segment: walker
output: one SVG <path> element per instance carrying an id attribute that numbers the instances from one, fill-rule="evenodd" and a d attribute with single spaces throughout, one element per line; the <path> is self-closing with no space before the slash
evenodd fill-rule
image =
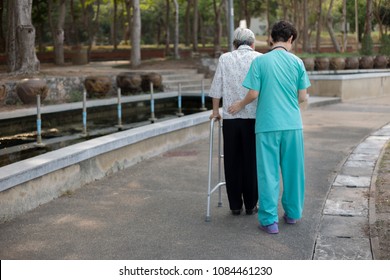
<path id="1" fill-rule="evenodd" d="M 211 194 L 217 190 L 219 194 L 218 207 L 222 207 L 222 202 L 221 187 L 226 185 L 226 181 L 222 181 L 222 164 L 223 155 L 221 146 L 222 144 L 222 121 L 217 119 L 218 118 L 213 118 L 210 122 L 210 141 L 209 139 L 210 144 L 209 149 L 209 158 L 208 181 L 208 185 L 207 204 L 207 208 L 206 217 L 205 221 L 207 222 L 211 221 L 210 210 L 210 206 Z M 214 126 L 217 121 L 219 123 L 218 136 L 218 183 L 211 189 L 212 179 L 212 170 L 213 170 L 212 166 L 213 158 Z"/>

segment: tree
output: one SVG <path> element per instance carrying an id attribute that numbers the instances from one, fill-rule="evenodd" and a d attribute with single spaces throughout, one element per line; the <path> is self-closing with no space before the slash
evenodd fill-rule
<path id="1" fill-rule="evenodd" d="M 380 37 L 382 38 L 385 33 L 386 35 L 387 27 L 385 31 L 385 26 L 390 26 L 390 3 L 389 1 L 375 0 L 373 2 L 373 14 L 375 18 L 378 23 Z"/>
<path id="2" fill-rule="evenodd" d="M 224 9 L 224 6 L 226 1 L 224 0 L 220 0 L 218 5 L 218 0 L 213 0 L 213 5 L 215 16 L 215 23 L 214 42 L 214 53 L 217 58 L 221 53 L 221 47 L 222 29 L 221 14 Z"/>
<path id="3" fill-rule="evenodd" d="M 8 71 L 17 74 L 29 74 L 39 72 L 40 67 L 40 63 L 36 55 L 35 48 L 35 29 L 32 23 L 31 16 L 32 6 L 32 0 L 15 0 L 11 1 L 8 1 L 8 21 L 7 44 L 7 61 Z"/>
<path id="4" fill-rule="evenodd" d="M 179 59 L 180 58 L 178 46 L 179 44 L 179 5 L 177 0 L 172 0 L 174 1 L 175 9 L 175 32 L 174 49 L 174 55 L 175 59 Z"/>
<path id="5" fill-rule="evenodd" d="M 346 18 L 347 9 L 346 4 L 347 0 L 343 0 L 342 15 L 342 26 L 343 38 L 342 51 L 345 52 L 346 52 L 347 48 L 347 16 Z"/>
<path id="6" fill-rule="evenodd" d="M 132 6 L 133 10 L 132 24 L 131 33 L 131 65 L 132 67 L 136 67 L 141 64 L 141 50 L 140 46 L 141 36 L 141 16 L 139 0 L 133 0 Z"/>
<path id="7" fill-rule="evenodd" d="M 309 52 L 310 50 L 310 43 L 308 31 L 309 27 L 308 26 L 308 5 L 307 0 L 304 0 L 303 3 L 303 51 L 305 52 Z"/>
<path id="8" fill-rule="evenodd" d="M 72 44 L 77 45 L 75 46 L 79 45 L 79 37 L 77 31 L 76 25 L 77 23 L 76 11 L 74 3 L 74 0 L 70 0 L 70 12 L 71 16 L 70 27 L 70 35 L 69 37 Z"/>
<path id="9" fill-rule="evenodd" d="M 4 5 L 4 1 L 2 0 L 0 0 L 0 53 L 4 52 L 6 48 L 6 42 L 3 31 L 3 23 Z"/>
<path id="10" fill-rule="evenodd" d="M 242 0 L 244 1 L 239 1 L 240 5 L 240 8 L 239 13 L 240 11 L 240 16 L 239 18 L 240 20 L 245 19 L 246 23 L 249 29 L 251 22 L 251 16 L 248 5 L 248 0 Z"/>
<path id="11" fill-rule="evenodd" d="M 125 5 L 127 18 L 126 19 L 127 25 L 127 29 L 125 33 L 124 31 L 124 41 L 132 40 L 131 39 L 132 21 L 131 11 L 132 5 L 132 0 L 125 0 Z"/>
<path id="12" fill-rule="evenodd" d="M 198 10 L 198 0 L 193 0 L 194 12 L 193 29 L 193 50 L 194 52 L 198 52 L 198 21 L 199 17 Z"/>
<path id="13" fill-rule="evenodd" d="M 44 41 L 48 39 L 48 36 L 45 35 L 50 33 L 51 32 L 47 32 L 48 14 L 48 5 L 47 0 L 35 0 L 33 1 L 32 10 L 32 21 L 36 30 L 36 37 L 35 41 L 38 46 L 38 51 L 40 52 L 44 52 L 45 50 L 44 45 Z"/>
<path id="14" fill-rule="evenodd" d="M 321 40 L 322 24 L 322 0 L 318 0 L 317 17 L 317 23 L 316 40 L 316 50 L 318 54 L 320 51 Z"/>
<path id="15" fill-rule="evenodd" d="M 165 52 L 168 56 L 170 53 L 170 0 L 166 0 L 166 14 L 165 29 L 166 33 L 165 46 Z"/>
<path id="16" fill-rule="evenodd" d="M 287 20 L 287 10 L 288 12 L 287 4 L 284 2 L 287 0 L 282 0 L 282 19 Z"/>
<path id="17" fill-rule="evenodd" d="M 364 36 L 362 40 L 362 44 L 361 53 L 365 55 L 371 55 L 373 51 L 372 48 L 373 43 L 371 35 L 372 25 L 372 0 L 367 0 L 366 12 L 365 21 L 365 27 Z"/>
<path id="18" fill-rule="evenodd" d="M 52 10 L 53 12 L 53 0 L 48 0 L 49 8 L 48 15 L 49 19 L 49 23 L 52 31 L 52 36 L 54 44 L 55 64 L 58 65 L 62 65 L 65 63 L 64 58 L 64 26 L 66 10 L 66 0 L 59 0 L 58 11 L 58 17 L 57 24 L 54 23 L 53 15 Z"/>
<path id="19" fill-rule="evenodd" d="M 347 1 L 347 20 L 349 24 L 351 32 L 356 32 L 357 30 L 357 37 L 359 42 L 361 41 L 364 31 L 365 15 L 362 11 L 366 10 L 366 3 L 365 5 L 366 0 L 356 0 L 358 15 L 357 21 L 356 22 L 355 5 L 355 1 Z"/>
<path id="20" fill-rule="evenodd" d="M 334 33 L 333 26 L 333 22 L 332 11 L 334 0 L 331 0 L 330 3 L 327 15 L 327 26 L 329 34 L 331 38 L 331 40 L 336 51 L 337 52 L 339 53 L 340 51 L 340 47 L 338 42 Z"/>
<path id="21" fill-rule="evenodd" d="M 185 42 L 185 46 L 189 46 L 190 44 L 191 33 L 190 22 L 190 16 L 191 6 L 192 0 L 187 0 L 187 3 L 185 17 L 185 25 L 184 30 L 185 28 L 185 39 L 184 37 Z"/>
<path id="22" fill-rule="evenodd" d="M 112 31 L 113 29 L 112 36 L 112 41 L 114 50 L 116 50 L 118 45 L 117 42 L 117 16 L 118 4 L 117 0 L 114 0 L 114 5 L 113 22 L 113 26 Z"/>
<path id="23" fill-rule="evenodd" d="M 266 31 L 267 38 L 267 43 L 271 44 L 270 39 L 271 41 L 271 28 L 270 11 L 270 0 L 266 0 L 266 12 L 267 28 L 267 33 Z"/>

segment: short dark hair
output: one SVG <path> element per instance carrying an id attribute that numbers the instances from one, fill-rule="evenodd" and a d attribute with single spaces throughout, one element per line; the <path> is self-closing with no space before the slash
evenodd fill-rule
<path id="1" fill-rule="evenodd" d="M 278 22 L 277 22 L 273 25 L 271 33 L 271 37 L 273 41 L 273 43 L 280 42 L 287 42 L 290 37 L 293 36 L 292 41 L 293 43 L 297 37 L 297 31 L 295 27 L 291 23 L 287 21 L 282 20 Z"/>

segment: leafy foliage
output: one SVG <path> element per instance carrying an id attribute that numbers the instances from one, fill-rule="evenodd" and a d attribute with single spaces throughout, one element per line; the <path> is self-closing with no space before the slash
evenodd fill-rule
<path id="1" fill-rule="evenodd" d="M 385 55 L 390 56 L 390 34 L 384 34 L 381 39 L 381 45 L 379 53 Z"/>
<path id="2" fill-rule="evenodd" d="M 363 55 L 372 55 L 373 53 L 373 41 L 371 36 L 366 36 L 364 35 L 362 39 L 362 44 L 360 53 Z"/>

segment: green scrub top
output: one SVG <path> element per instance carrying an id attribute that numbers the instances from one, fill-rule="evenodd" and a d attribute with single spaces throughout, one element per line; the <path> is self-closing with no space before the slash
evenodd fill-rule
<path id="1" fill-rule="evenodd" d="M 298 99 L 298 90 L 307 88 L 311 85 L 302 60 L 293 54 L 286 51 L 278 49 L 267 53 L 254 59 L 243 83 L 244 88 L 245 87 L 259 92 L 256 119 L 256 133 L 263 132 L 303 129 Z"/>

